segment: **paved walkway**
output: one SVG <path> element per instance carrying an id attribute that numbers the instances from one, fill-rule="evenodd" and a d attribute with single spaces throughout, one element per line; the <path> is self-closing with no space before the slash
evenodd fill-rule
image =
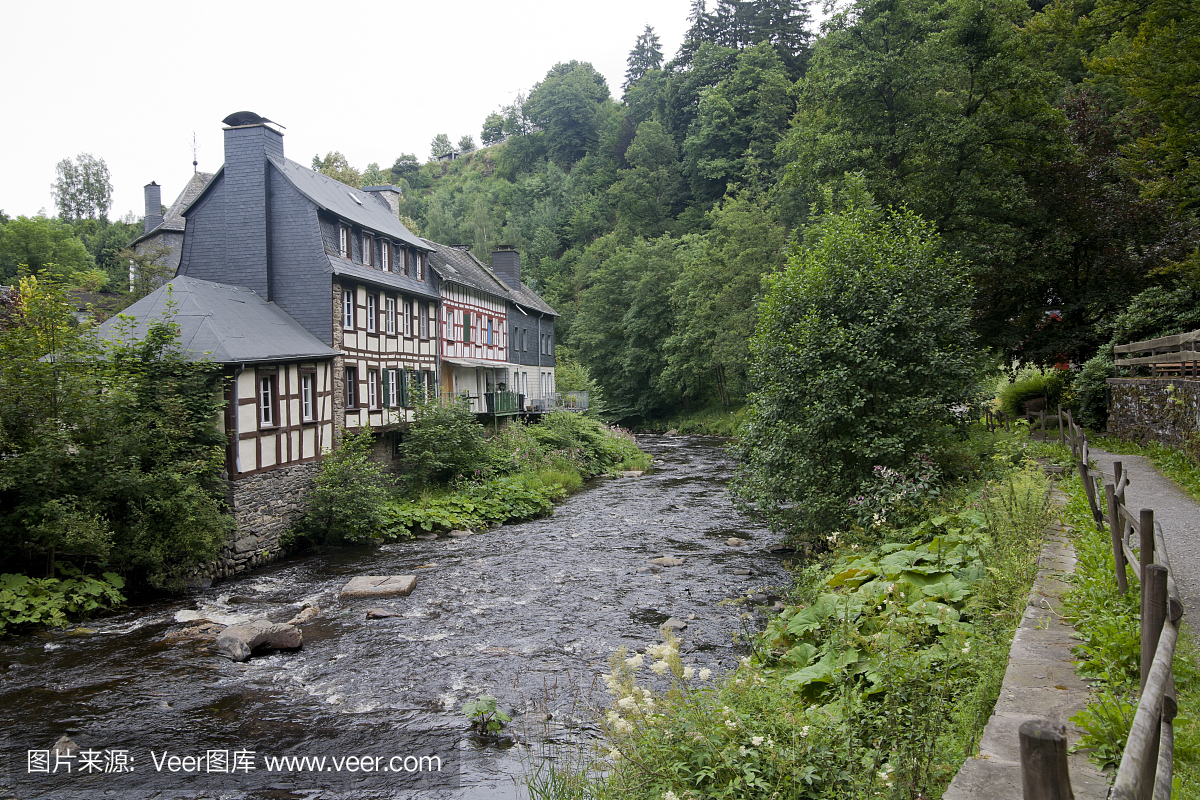
<path id="1" fill-rule="evenodd" d="M 968 758 L 943 796 L 943 800 L 970 800 L 977 797 L 992 800 L 1022 800 L 1023 793 L 1018 730 L 1026 720 L 1041 718 L 1066 726 L 1068 740 L 1073 746 L 1082 733 L 1068 719 L 1086 706 L 1089 688 L 1075 673 L 1070 649 L 1078 642 L 1072 638 L 1073 628 L 1060 618 L 1061 596 L 1067 586 L 1062 577 L 1074 571 L 1076 560 L 1069 538 L 1056 520 L 1047 533 L 1040 559 L 1040 570 L 1030 594 L 1024 616 L 1015 633 L 999 698 L 982 736 L 977 757 Z M 1079 800 L 1105 800 L 1108 788 L 1107 779 L 1080 753 L 1068 758 L 1073 794 Z"/>
<path id="2" fill-rule="evenodd" d="M 1126 505 L 1135 512 L 1144 508 L 1153 509 L 1156 521 L 1161 524 L 1173 575 L 1185 609 L 1185 619 L 1194 630 L 1200 623 L 1200 504 L 1176 484 L 1159 473 L 1147 458 L 1141 456 L 1113 454 L 1091 447 L 1090 455 L 1097 468 L 1112 475 L 1114 461 L 1121 461 L 1130 481 L 1126 491 Z"/>

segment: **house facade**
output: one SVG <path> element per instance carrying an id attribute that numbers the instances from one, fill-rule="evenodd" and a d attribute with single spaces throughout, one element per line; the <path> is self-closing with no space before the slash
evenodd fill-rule
<path id="1" fill-rule="evenodd" d="M 558 313 L 521 281 L 519 253 L 515 249 L 503 247 L 492 253 L 491 272 L 507 287 L 509 310 L 509 360 L 512 377 L 510 385 L 525 398 L 524 407 L 534 411 L 546 410 L 556 407 L 557 389 L 555 382 L 555 344 L 554 327 Z"/>

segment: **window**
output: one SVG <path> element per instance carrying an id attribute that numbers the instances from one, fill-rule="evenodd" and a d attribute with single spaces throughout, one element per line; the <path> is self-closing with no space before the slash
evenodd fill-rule
<path id="1" fill-rule="evenodd" d="M 367 375 L 367 385 L 368 409 L 379 409 L 379 400 L 380 396 L 379 389 L 379 371 L 376 369 L 370 369 Z"/>
<path id="2" fill-rule="evenodd" d="M 387 369 L 385 373 L 385 405 L 389 407 L 396 407 L 398 404 L 398 390 L 397 369 Z"/>
<path id="3" fill-rule="evenodd" d="M 484 338 L 484 342 L 489 346 L 493 344 L 492 337 L 492 320 L 489 316 L 486 320 L 485 336 L 480 338 Z"/>
<path id="4" fill-rule="evenodd" d="M 436 305 L 432 302 L 426 305 L 428 321 L 429 337 L 436 339 L 438 335 L 436 312 Z"/>
<path id="5" fill-rule="evenodd" d="M 403 324 L 404 326 L 404 334 L 407 338 L 412 336 L 412 305 L 411 301 L 405 301 L 403 314 L 404 318 Z"/>
<path id="6" fill-rule="evenodd" d="M 381 261 L 381 270 L 388 272 L 392 271 L 392 243 L 386 239 L 380 239 Z"/>
<path id="7" fill-rule="evenodd" d="M 373 238 L 365 231 L 362 235 L 362 263 L 367 266 L 374 266 L 374 255 Z"/>
<path id="8" fill-rule="evenodd" d="M 463 337 L 462 341 L 469 344 L 471 340 L 471 313 L 464 310 L 462 314 Z"/>
<path id="9" fill-rule="evenodd" d="M 377 295 L 373 294 L 367 294 L 367 332 L 374 333 L 377 329 L 376 323 L 377 315 Z"/>
<path id="10" fill-rule="evenodd" d="M 265 428 L 279 426 L 278 416 L 277 375 L 273 374 L 259 374 L 259 395 L 260 427 Z"/>
<path id="11" fill-rule="evenodd" d="M 354 367 L 345 367 L 345 406 L 347 410 L 352 410 L 357 408 L 357 397 L 358 393 L 357 380 L 357 369 Z"/>
<path id="12" fill-rule="evenodd" d="M 315 373 L 309 372 L 302 372 L 300 376 L 301 382 L 301 415 L 302 421 L 310 422 L 314 420 Z"/>
<path id="13" fill-rule="evenodd" d="M 339 225 L 339 253 L 343 258 L 352 259 L 351 229 L 345 225 Z"/>
<path id="14" fill-rule="evenodd" d="M 422 303 L 418 303 L 417 308 L 418 308 L 420 331 L 420 338 L 425 339 L 429 338 L 429 331 L 428 318 L 425 312 L 426 304 Z"/>
<path id="15" fill-rule="evenodd" d="M 418 281 L 425 281 L 424 259 L 423 255 L 415 251 L 410 251 L 410 265 L 412 274 Z"/>
<path id="16" fill-rule="evenodd" d="M 354 289 L 343 289 L 343 328 L 349 330 L 354 329 L 355 313 L 355 293 Z"/>
<path id="17" fill-rule="evenodd" d="M 420 324 L 418 317 L 420 312 L 419 304 L 413 302 L 412 306 L 411 329 L 411 336 L 418 336 Z"/>
<path id="18" fill-rule="evenodd" d="M 389 335 L 396 335 L 396 299 L 389 296 L 386 300 L 386 313 L 385 317 L 386 333 Z"/>

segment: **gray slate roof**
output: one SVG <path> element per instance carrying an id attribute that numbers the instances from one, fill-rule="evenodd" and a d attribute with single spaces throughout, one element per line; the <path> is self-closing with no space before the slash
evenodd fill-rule
<path id="1" fill-rule="evenodd" d="M 131 242 L 130 247 L 157 233 L 167 231 L 184 232 L 186 222 L 182 212 L 195 200 L 214 177 L 214 173 L 202 173 L 196 172 L 185 186 L 183 190 L 164 215 L 163 222 L 150 231 L 142 234 Z"/>
<path id="2" fill-rule="evenodd" d="M 396 289 L 416 296 L 438 300 L 439 294 L 426 284 L 401 273 L 385 272 L 379 269 L 366 266 L 327 252 L 327 255 L 333 274 L 352 278 L 376 285 Z"/>
<path id="3" fill-rule="evenodd" d="M 275 304 L 267 302 L 248 289 L 178 275 L 168 283 L 125 309 L 120 315 L 141 321 L 150 318 L 172 319 L 167 303 L 174 303 L 173 321 L 179 326 L 181 347 L 195 359 L 208 358 L 215 362 L 225 364 L 332 358 L 338 353 L 321 342 Z M 98 328 L 103 337 L 116 340 L 121 334 L 121 319 L 113 317 Z M 145 325 L 139 324 L 132 333 L 137 339 L 144 335 Z"/>
<path id="4" fill-rule="evenodd" d="M 443 280 L 458 283 L 506 298 L 528 310 L 559 316 L 557 312 L 522 282 L 517 290 L 510 286 L 471 253 L 462 249 L 441 244 L 425 239 L 424 243 L 433 250 L 429 257 L 429 263 Z"/>
<path id="5" fill-rule="evenodd" d="M 316 205 L 323 209 L 378 233 L 421 250 L 429 250 L 428 246 L 405 227 L 379 199 L 368 193 L 354 188 L 286 159 L 270 158 L 271 163 L 303 194 Z"/>

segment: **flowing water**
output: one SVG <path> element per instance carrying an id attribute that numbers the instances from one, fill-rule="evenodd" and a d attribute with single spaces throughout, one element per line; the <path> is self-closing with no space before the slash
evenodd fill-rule
<path id="1" fill-rule="evenodd" d="M 354 548 L 293 560 L 189 594 L 143 605 L 66 632 L 44 632 L 0 643 L 0 798 L 234 798 L 517 797 L 517 783 L 538 750 L 471 738 L 460 709 L 464 701 L 489 693 L 516 718 L 511 728 L 518 733 L 536 728 L 548 738 L 592 732 L 586 707 L 605 703 L 600 675 L 617 649 L 641 650 L 660 639 L 657 626 L 671 616 L 689 622 L 682 634 L 684 662 L 722 672 L 741 654 L 734 641 L 747 608 L 721 601 L 789 583 L 784 560 L 765 551 L 772 538 L 734 511 L 725 489 L 731 466 L 718 441 L 689 437 L 642 437 L 641 444 L 655 457 L 655 469 L 642 477 L 600 478 L 561 505 L 551 517 L 487 531 L 468 538 L 405 542 L 374 548 Z M 223 621 L 244 617 L 286 621 L 307 604 L 320 606 L 320 617 L 303 625 L 303 650 L 263 654 L 239 665 L 213 654 L 210 639 L 192 636 L 187 612 Z M 354 575 L 418 575 L 417 587 L 408 598 L 338 600 L 339 589 Z M 38 760 L 65 733 L 85 752 L 72 758 Z M 442 775 L 423 774 L 419 762 L 404 758 L 435 755 L 444 761 Z M 319 763 L 267 766 L 276 757 L 327 758 Z M 666 555 L 683 559 L 680 566 L 652 567 L 648 559 Z M 365 610 L 381 606 L 400 616 L 367 621 Z M 747 541 L 743 548 L 728 545 L 730 537 Z"/>

